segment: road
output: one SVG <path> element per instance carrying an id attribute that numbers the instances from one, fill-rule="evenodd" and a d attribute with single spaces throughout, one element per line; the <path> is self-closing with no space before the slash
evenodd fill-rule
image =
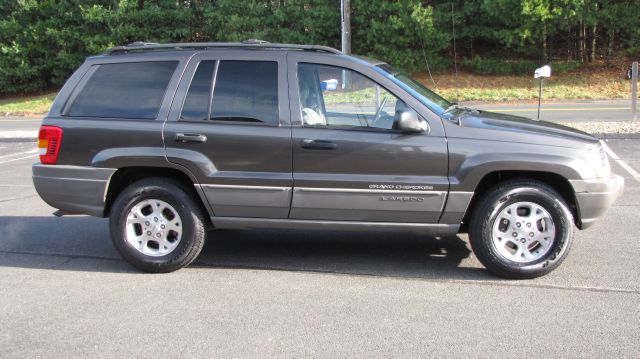
<path id="1" fill-rule="evenodd" d="M 30 182 L 30 164 L 36 160 L 32 143 L 0 143 L 0 307 L 0 357 L 304 357 L 640 357 L 640 248 L 636 228 L 640 221 L 640 183 L 614 161 L 613 171 L 626 177 L 626 192 L 599 223 L 586 231 L 579 231 L 566 261 L 553 273 L 535 280 L 509 281 L 489 276 L 473 255 L 465 235 L 440 239 L 405 233 L 354 233 L 294 231 L 214 231 L 203 252 L 192 266 L 168 275 L 140 274 L 120 259 L 109 239 L 107 220 L 82 216 L 53 217 L 53 210 L 39 199 Z M 608 145 L 627 165 L 640 172 L 640 140 L 609 140 Z"/>
<path id="2" fill-rule="evenodd" d="M 585 100 L 554 102 L 543 103 L 541 107 L 540 119 L 545 121 L 558 122 L 604 121 L 606 122 L 613 121 L 632 120 L 631 103 L 631 99 L 628 100 Z M 529 103 L 501 104 L 477 104 L 471 103 L 467 106 L 484 110 L 504 113 L 531 118 L 537 118 L 537 102 Z"/>

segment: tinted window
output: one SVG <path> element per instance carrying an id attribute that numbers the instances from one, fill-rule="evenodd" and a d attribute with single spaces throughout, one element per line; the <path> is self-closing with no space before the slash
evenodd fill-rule
<path id="1" fill-rule="evenodd" d="M 157 115 L 166 89 L 172 75 L 178 63 L 178 61 L 101 64 L 79 94 L 68 112 L 68 116 L 93 117 L 122 118 L 154 119 Z"/>
<path id="2" fill-rule="evenodd" d="M 182 120 L 188 120 L 199 121 L 206 120 L 209 112 L 210 93 L 215 63 L 215 61 L 204 61 L 199 64 L 191 83 L 183 107 L 181 117 Z"/>
<path id="3" fill-rule="evenodd" d="M 277 62 L 255 61 L 222 61 L 219 66 L 214 90 L 211 119 L 215 120 L 265 123 L 272 124 L 278 124 L 277 69 Z"/>

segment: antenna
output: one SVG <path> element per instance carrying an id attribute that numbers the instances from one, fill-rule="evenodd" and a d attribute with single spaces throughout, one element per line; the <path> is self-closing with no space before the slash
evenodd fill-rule
<path id="1" fill-rule="evenodd" d="M 456 103 L 459 103 L 458 81 L 457 57 L 456 46 L 455 24 L 454 9 L 454 4 L 452 1 L 451 5 L 452 25 L 453 40 L 454 60 L 455 79 L 456 97 Z"/>

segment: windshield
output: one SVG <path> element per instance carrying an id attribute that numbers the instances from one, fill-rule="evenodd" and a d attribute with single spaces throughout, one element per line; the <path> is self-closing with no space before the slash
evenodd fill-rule
<path id="1" fill-rule="evenodd" d="M 392 80 L 401 87 L 419 100 L 430 109 L 440 115 L 442 115 L 452 104 L 445 99 L 418 82 L 414 80 L 407 75 L 394 69 L 393 67 L 387 64 L 381 64 L 374 67 L 374 69 Z"/>

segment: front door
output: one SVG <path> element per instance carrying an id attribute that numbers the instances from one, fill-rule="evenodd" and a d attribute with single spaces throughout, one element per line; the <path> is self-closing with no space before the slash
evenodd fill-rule
<path id="1" fill-rule="evenodd" d="M 177 95 L 163 133 L 168 160 L 185 167 L 195 176 L 216 217 L 288 218 L 292 187 L 291 140 L 285 54 L 248 51 L 225 51 L 212 51 L 195 55 L 188 65 L 177 93 L 186 95 Z"/>
<path id="2" fill-rule="evenodd" d="M 348 62 L 343 64 L 336 58 L 331 65 L 314 63 L 314 57 L 304 54 L 289 54 L 290 96 L 291 100 L 294 186 L 290 218 L 314 220 L 344 220 L 349 221 L 434 223 L 439 220 L 446 198 L 449 185 L 447 174 L 447 145 L 439 118 L 427 118 L 431 129 L 429 133 L 410 134 L 397 130 L 397 121 L 401 112 L 409 108 L 409 103 L 415 104 L 415 99 L 410 98 L 389 80 L 380 75 L 374 80 L 376 73 L 364 64 L 359 71 L 354 71 Z M 413 108 L 419 113 L 425 109 Z"/>

